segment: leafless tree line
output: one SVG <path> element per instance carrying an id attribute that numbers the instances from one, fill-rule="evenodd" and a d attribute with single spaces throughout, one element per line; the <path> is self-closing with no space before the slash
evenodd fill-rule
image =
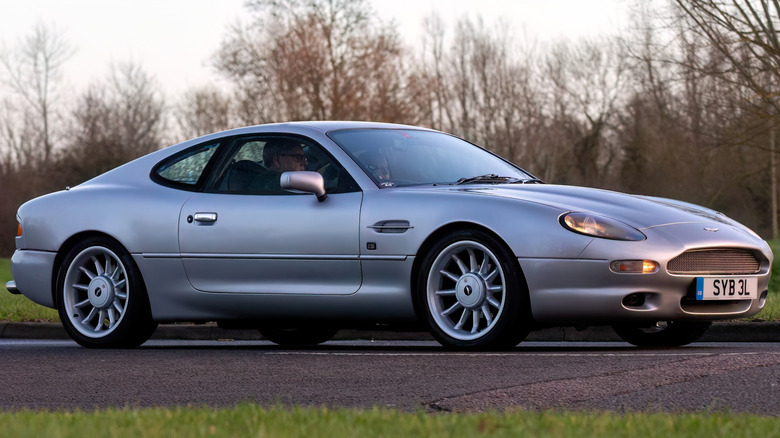
<path id="1" fill-rule="evenodd" d="M 153 79 L 135 64 L 115 65 L 110 76 L 67 99 L 60 72 L 74 50 L 51 27 L 39 26 L 12 50 L 2 54 L 2 108 L 0 116 L 0 230 L 14 230 L 13 213 L 20 202 L 38 194 L 76 184 L 117 165 L 175 141 L 241 125 L 291 120 L 338 119 L 369 120 L 416 124 L 452 132 L 507 157 L 548 182 L 586 185 L 682 199 L 712 207 L 740 220 L 769 237 L 777 237 L 776 146 L 780 52 L 777 33 L 779 9 L 777 0 L 677 0 L 635 3 L 630 30 L 618 36 L 543 44 L 518 37 L 510 25 L 466 17 L 449 28 L 435 14 L 425 20 L 421 39 L 411 48 L 404 45 L 394 24 L 380 21 L 364 0 L 254 0 L 246 3 L 252 19 L 230 28 L 213 60 L 214 71 L 231 85 L 228 89 L 212 86 L 193 89 L 167 102 Z M 10 253 L 12 242 L 0 239 L 0 254 Z"/>

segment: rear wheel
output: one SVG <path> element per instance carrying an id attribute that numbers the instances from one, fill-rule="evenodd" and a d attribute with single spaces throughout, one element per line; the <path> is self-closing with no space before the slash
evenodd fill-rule
<path id="1" fill-rule="evenodd" d="M 708 321 L 699 322 L 665 321 L 659 321 L 645 325 L 621 325 L 613 327 L 616 333 L 625 341 L 634 345 L 642 347 L 670 347 L 686 345 L 700 339 L 712 323 Z"/>
<path id="2" fill-rule="evenodd" d="M 310 346 L 320 344 L 333 338 L 338 331 L 337 329 L 319 328 L 308 327 L 290 328 L 264 327 L 259 329 L 260 333 L 268 340 L 282 346 Z"/>
<path id="3" fill-rule="evenodd" d="M 528 334 L 531 320 L 527 292 L 520 269 L 512 253 L 500 242 L 486 233 L 474 230 L 463 230 L 451 234 L 436 242 L 422 261 L 417 290 L 417 307 L 422 311 L 433 336 L 445 347 L 479 349 L 509 348 L 518 344 Z"/>
<path id="4" fill-rule="evenodd" d="M 72 248 L 65 258 L 58 272 L 56 294 L 55 298 L 60 318 L 67 333 L 80 345 L 91 348 L 133 348 L 145 342 L 153 333 L 157 324 L 152 320 L 150 308 L 144 284 L 138 269 L 128 253 L 120 246 L 111 240 L 102 238 L 93 238 L 81 242 Z"/>

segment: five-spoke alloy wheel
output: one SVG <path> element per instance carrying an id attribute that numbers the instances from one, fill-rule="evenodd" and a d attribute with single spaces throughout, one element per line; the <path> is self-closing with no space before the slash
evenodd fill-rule
<path id="1" fill-rule="evenodd" d="M 424 309 L 433 336 L 445 346 L 459 348 L 502 348 L 514 346 L 524 338 L 530 324 L 526 288 L 516 261 L 503 244 L 488 234 L 478 231 L 468 230 L 453 233 L 435 243 L 422 262 L 418 287 L 418 309 Z"/>
<path id="2" fill-rule="evenodd" d="M 61 320 L 66 330 L 75 341 L 86 347 L 105 348 L 135 347 L 148 339 L 156 327 L 152 319 L 147 296 L 141 277 L 133 261 L 124 249 L 108 239 L 90 239 L 79 243 L 71 249 L 61 266 L 58 277 L 56 301 Z"/>

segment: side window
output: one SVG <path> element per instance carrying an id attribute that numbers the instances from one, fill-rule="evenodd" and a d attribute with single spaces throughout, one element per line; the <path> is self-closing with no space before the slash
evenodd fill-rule
<path id="1" fill-rule="evenodd" d="M 153 177 L 159 181 L 184 188 L 194 188 L 198 183 L 207 165 L 219 146 L 218 141 L 217 143 L 202 145 L 189 149 L 170 158 L 156 167 L 153 173 Z"/>
<path id="2" fill-rule="evenodd" d="M 300 194 L 282 189 L 280 183 L 281 173 L 291 171 L 317 171 L 324 177 L 326 192 L 331 194 L 358 191 L 358 186 L 354 181 L 338 163 L 317 144 L 302 138 L 278 135 L 237 138 L 230 149 L 232 156 L 228 159 L 209 192 L 257 195 L 293 195 Z"/>

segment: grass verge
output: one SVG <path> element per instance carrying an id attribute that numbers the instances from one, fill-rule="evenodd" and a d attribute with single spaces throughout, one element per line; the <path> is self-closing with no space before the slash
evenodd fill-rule
<path id="1" fill-rule="evenodd" d="M 769 292 L 766 305 L 758 314 L 750 318 L 750 320 L 765 321 L 776 321 L 780 320 L 780 239 L 774 240 L 768 242 L 772 251 L 775 256 L 771 271 L 772 271 L 769 286 Z"/>
<path id="2" fill-rule="evenodd" d="M 58 322 L 59 320 L 57 312 L 34 303 L 20 295 L 8 294 L 4 284 L 12 279 L 9 259 L 0 258 L 0 321 L 39 321 Z M 769 241 L 770 246 L 776 257 L 775 261 L 772 267 L 772 276 L 770 280 L 769 295 L 766 306 L 761 312 L 749 319 L 759 321 L 780 321 L 780 260 L 778 256 L 780 252 L 780 240 Z"/>
<path id="3" fill-rule="evenodd" d="M 0 258 L 0 321 L 12 321 L 16 322 L 25 321 L 59 322 L 58 311 L 36 304 L 22 295 L 13 295 L 7 292 L 5 284 L 12 279 L 10 268 L 10 259 L 4 258 Z"/>
<path id="4" fill-rule="evenodd" d="M 286 437 L 311 437 L 324 436 L 355 437 L 377 436 L 394 437 L 470 437 L 479 436 L 502 437 L 532 436 L 537 437 L 581 437 L 585 436 L 641 438 L 648 437 L 732 437 L 780 436 L 780 423 L 774 418 L 748 414 L 674 414 L 612 413 L 520 412 L 468 414 L 446 414 L 408 413 L 383 409 L 364 410 L 348 409 L 261 407 L 251 404 L 241 404 L 232 408 L 222 409 L 183 407 L 135 409 L 111 409 L 89 412 L 43 412 L 23 411 L 0 414 L 0 428 L 5 436 L 22 437 L 74 437 L 107 435 L 113 438 L 130 437 L 168 437 L 175 436 L 198 437 L 223 436 Z"/>

